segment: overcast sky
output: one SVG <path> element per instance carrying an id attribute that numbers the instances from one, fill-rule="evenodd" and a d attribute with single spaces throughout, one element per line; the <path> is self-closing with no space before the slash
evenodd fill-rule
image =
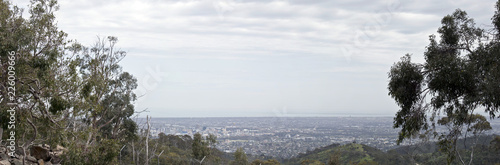
<path id="1" fill-rule="evenodd" d="M 97 36 L 116 36 L 120 40 L 117 46 L 129 53 L 121 63 L 125 71 L 132 73 L 139 81 L 138 94 L 143 95 L 136 103 L 137 110 L 149 109 L 147 115 L 159 117 L 265 116 L 277 117 L 288 116 L 382 115 L 392 117 L 399 108 L 387 93 L 387 73 L 393 63 L 406 53 L 412 53 L 414 61 L 423 62 L 423 53 L 430 34 L 436 34 L 441 18 L 459 8 L 464 10 L 483 28 L 492 28 L 490 19 L 494 12 L 494 0 L 480 1 L 466 1 L 456 0 L 444 1 L 412 0 L 366 1 L 346 0 L 327 1 L 305 0 L 256 1 L 242 0 L 59 0 L 60 9 L 57 13 L 58 27 L 69 34 L 69 39 L 75 39 L 85 45 L 90 45 L 97 40 Z M 26 9 L 29 0 L 12 2 Z"/>

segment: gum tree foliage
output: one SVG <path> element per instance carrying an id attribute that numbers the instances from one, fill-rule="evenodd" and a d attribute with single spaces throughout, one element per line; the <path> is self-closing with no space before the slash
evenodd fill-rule
<path id="1" fill-rule="evenodd" d="M 232 165 L 247 165 L 249 164 L 247 156 L 244 151 L 241 147 L 237 149 L 234 154 L 235 160 L 230 163 Z"/>
<path id="2" fill-rule="evenodd" d="M 26 18 L 21 17 L 22 9 L 12 6 L 9 2 L 0 0 L 0 58 L 2 62 L 0 68 L 0 94 L 3 98 L 7 97 L 6 89 L 9 84 L 7 73 L 8 52 L 16 51 L 15 67 L 16 75 L 15 84 L 16 92 L 14 100 L 17 104 L 16 109 L 16 143 L 25 155 L 27 149 L 34 144 L 62 145 L 70 150 L 62 163 L 67 164 L 112 164 L 116 161 L 120 143 L 136 138 L 136 124 L 129 117 L 135 112 L 132 103 L 137 99 L 133 91 L 137 86 L 136 79 L 128 73 L 122 71 L 118 62 L 125 57 L 126 53 L 115 48 L 117 37 L 108 37 L 89 47 L 85 47 L 67 38 L 67 34 L 57 28 L 54 12 L 59 8 L 56 0 L 32 0 L 29 9 L 30 16 Z M 5 111 L 10 107 L 5 100 L 0 103 L 1 121 L 7 121 Z M 6 125 L 2 125 L 5 131 Z"/>
<path id="3" fill-rule="evenodd" d="M 77 93 L 76 109 L 74 112 L 76 116 L 73 121 L 75 130 L 79 130 L 79 136 L 85 138 L 85 141 L 80 141 L 75 147 L 82 146 L 80 152 L 89 156 L 84 161 L 105 162 L 115 162 L 118 155 L 119 144 L 126 144 L 126 142 L 137 140 L 137 125 L 131 118 L 134 113 L 134 108 L 133 103 L 136 99 L 136 95 L 132 91 L 137 88 L 137 80 L 130 74 L 123 71 L 118 63 L 125 57 L 126 52 L 118 50 L 114 47 L 118 40 L 116 37 L 108 37 L 105 39 L 101 39 L 89 48 L 76 44 L 72 46 L 77 55 L 78 70 L 79 76 L 83 80 Z M 92 158 L 110 158 L 103 160 L 95 160 Z M 103 151 L 110 154 L 106 156 L 101 156 Z M 92 150 L 100 150 L 96 153 L 88 152 Z"/>
<path id="4" fill-rule="evenodd" d="M 194 158 L 198 160 L 202 160 L 203 158 L 209 154 L 209 151 L 207 143 L 204 140 L 201 134 L 199 133 L 197 133 L 193 135 L 193 139 L 192 148 Z"/>
<path id="5" fill-rule="evenodd" d="M 491 128 L 485 117 L 474 113 L 477 109 L 488 113 L 491 118 L 496 118 L 500 107 L 500 20 L 500 0 L 496 6 L 497 10 L 492 19 L 494 27 L 491 31 L 477 27 L 473 19 L 468 17 L 466 12 L 458 9 L 453 14 L 445 16 L 441 21 L 442 26 L 438 29 L 439 39 L 434 35 L 430 35 L 429 44 L 424 52 L 425 62 L 421 64 L 411 62 L 411 56 L 407 54 L 392 66 L 388 74 L 389 80 L 388 88 L 389 94 L 396 102 L 400 108 L 394 119 L 394 128 L 401 128 L 397 142 L 400 143 L 405 139 L 416 137 L 420 133 L 437 137 L 440 141 L 442 151 L 447 153 L 449 163 L 458 156 L 462 163 L 466 164 L 457 150 L 457 139 L 471 134 L 475 136 Z M 446 126 L 447 132 L 437 133 L 436 124 Z"/>
<path id="6" fill-rule="evenodd" d="M 27 20 L 21 17 L 22 10 L 2 0 L 0 3 L 1 15 L 0 38 L 0 54 L 2 63 L 1 72 L 1 93 L 4 98 L 8 97 L 6 88 L 10 85 L 7 76 L 7 70 L 8 63 L 7 52 L 16 51 L 14 68 L 15 72 L 15 94 L 12 100 L 8 101 L 17 103 L 16 110 L 16 121 L 17 143 L 19 148 L 23 149 L 23 153 L 34 143 L 61 144 L 65 143 L 67 135 L 65 122 L 68 117 L 67 114 L 59 113 L 61 109 L 71 108 L 67 100 L 72 99 L 76 90 L 74 83 L 77 81 L 65 81 L 76 76 L 71 70 L 76 65 L 71 65 L 71 57 L 64 58 L 65 54 L 65 48 L 69 41 L 65 40 L 66 33 L 58 30 L 55 24 L 55 18 L 53 13 L 58 7 L 55 1 L 32 1 L 29 11 L 30 16 Z M 6 105 L 6 99 L 2 103 L 2 112 L 11 106 Z"/>
<path id="7" fill-rule="evenodd" d="M 137 80 L 131 74 L 122 71 L 118 63 L 125 57 L 126 52 L 118 50 L 114 47 L 118 40 L 116 37 L 107 37 L 107 40 L 101 39 L 90 48 L 83 47 L 81 53 L 82 57 L 79 61 L 81 65 L 80 70 L 81 76 L 84 82 L 80 91 L 81 107 L 84 111 L 82 113 L 85 117 L 83 121 L 99 133 L 93 132 L 89 132 L 88 140 L 86 145 L 89 145 L 97 140 L 97 136 L 111 139 L 126 138 L 133 138 L 137 128 L 134 123 L 130 118 L 134 113 L 134 107 L 132 103 L 136 100 L 136 96 L 132 91 L 137 88 Z"/>
<path id="8" fill-rule="evenodd" d="M 490 144 L 491 148 L 497 151 L 500 151 L 500 135 L 496 135 L 498 136 L 495 136 L 493 140 L 489 143 L 492 143 Z"/>
<path id="9" fill-rule="evenodd" d="M 202 136 L 200 133 L 197 133 L 193 135 L 192 148 L 194 158 L 198 160 L 202 160 L 205 156 L 206 157 L 210 156 L 211 152 L 211 148 L 215 148 L 215 144 L 217 143 L 216 138 L 217 138 L 215 135 L 211 134 L 204 138 Z"/>
<path id="10" fill-rule="evenodd" d="M 8 110 L 7 101 L 7 87 L 8 63 L 7 61 L 9 52 L 18 50 L 18 45 L 27 45 L 27 39 L 21 35 L 26 29 L 23 23 L 24 21 L 20 15 L 22 11 L 16 7 L 12 7 L 8 1 L 0 1 L 0 59 L 1 63 L 0 70 L 1 71 L 0 78 L 1 83 L 0 86 L 0 95 L 2 100 L 0 103 L 0 121 L 9 121 L 9 114 L 5 111 Z M 7 129 L 8 122 L 1 122 L 2 129 Z"/>

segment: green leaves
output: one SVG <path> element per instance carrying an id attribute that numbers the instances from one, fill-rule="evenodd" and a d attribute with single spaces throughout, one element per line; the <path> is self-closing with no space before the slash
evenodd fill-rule
<path id="1" fill-rule="evenodd" d="M 205 156 L 208 156 L 210 151 L 208 147 L 208 143 L 204 140 L 203 139 L 201 134 L 199 133 L 195 133 L 193 137 L 192 149 L 194 158 L 198 160 L 202 160 Z"/>
<path id="2" fill-rule="evenodd" d="M 247 157 L 247 156 L 243 150 L 243 148 L 239 147 L 241 148 L 238 148 L 234 154 L 235 160 L 230 163 L 232 165 L 248 165 L 249 163 Z"/>
<path id="3" fill-rule="evenodd" d="M 484 116 L 474 114 L 475 109 L 482 108 L 494 118 L 500 109 L 500 65 L 500 26 L 500 0 L 496 5 L 497 11 L 492 19 L 497 32 L 495 39 L 490 40 L 483 29 L 476 27 L 473 19 L 468 17 L 466 12 L 458 9 L 453 14 L 445 16 L 441 21 L 442 25 L 438 30 L 440 41 L 432 34 L 429 38 L 429 43 L 424 54 L 425 63 L 419 64 L 412 63 L 409 55 L 405 55 L 401 60 L 393 65 L 389 73 L 389 94 L 401 108 L 394 119 L 394 128 L 401 128 L 398 142 L 422 132 L 435 131 L 431 133 L 436 137 L 438 134 L 434 127 L 437 123 L 434 119 L 438 117 L 437 124 L 448 127 L 448 132 L 442 133 L 439 137 L 442 151 L 447 153 L 450 163 L 455 157 L 456 139 L 469 132 L 475 136 L 492 128 Z M 433 114 L 428 120 L 426 114 Z M 430 131 L 428 127 L 430 123 L 433 127 Z M 422 86 L 427 88 L 422 90 Z M 446 117 L 438 116 L 442 114 Z"/>
<path id="4" fill-rule="evenodd" d="M 455 19 L 453 16 L 447 15 L 449 16 L 445 16 L 441 21 L 441 22 L 443 26 L 442 27 L 438 29 L 438 31 L 441 35 L 442 41 L 442 43 L 447 45 L 450 46 L 455 46 L 458 44 L 459 38 L 458 33 L 457 35 L 458 29 L 458 28 L 456 24 Z"/>
<path id="5" fill-rule="evenodd" d="M 52 114 L 56 114 L 58 112 L 66 109 L 69 108 L 69 103 L 61 97 L 57 96 L 52 98 L 51 98 L 50 102 L 51 108 L 50 106 L 49 110 Z"/>
<path id="6" fill-rule="evenodd" d="M 425 120 L 426 122 L 425 113 L 417 104 L 421 98 L 423 75 L 421 71 L 422 67 L 417 64 L 411 63 L 411 56 L 408 54 L 401 58 L 401 61 L 393 65 L 389 73 L 389 77 L 390 79 L 388 87 L 389 91 L 389 95 L 394 98 L 397 103 L 401 108 L 401 110 L 397 112 L 394 122 L 394 128 L 402 127 L 398 141 L 399 144 L 403 139 L 409 137 L 413 135 L 422 129 L 422 127 L 426 127 Z"/>
<path id="7" fill-rule="evenodd" d="M 211 153 L 211 148 L 215 148 L 216 140 L 217 137 L 215 135 L 211 134 L 210 134 L 204 139 L 201 134 L 197 132 L 197 133 L 193 135 L 192 148 L 192 150 L 194 158 L 201 161 L 204 157 L 208 157 Z"/>
<path id="8" fill-rule="evenodd" d="M 421 86 L 423 78 L 421 71 L 421 67 L 417 64 L 411 63 L 411 56 L 408 54 L 401 58 L 401 61 L 393 65 L 390 70 L 389 75 L 390 80 L 388 85 L 389 93 L 404 110 L 409 110 L 413 105 L 413 104 L 417 102 L 419 98 L 419 94 L 421 93 Z"/>
<path id="9" fill-rule="evenodd" d="M 497 39 L 500 38 L 500 1 L 497 1 L 495 7 L 495 13 L 491 20 L 492 20 L 492 22 L 496 31 L 496 36 L 495 36 Z"/>
<path id="10" fill-rule="evenodd" d="M 65 160 L 67 164 L 116 164 L 116 149 L 119 144 L 137 139 L 137 124 L 129 118 L 135 113 L 133 102 L 137 99 L 133 91 L 137 86 L 137 81 L 131 74 L 123 72 L 118 62 L 125 57 L 126 52 L 112 49 L 118 42 L 117 37 L 108 37 L 103 40 L 99 40 L 92 48 L 87 48 L 75 42 L 66 39 L 67 34 L 59 30 L 55 21 L 55 12 L 59 7 L 56 0 L 32 0 L 29 6 L 29 19 L 21 18 L 22 10 L 4 1 L 0 1 L 0 57 L 4 58 L 11 51 L 16 51 L 16 96 L 15 100 L 19 100 L 17 117 L 19 125 L 16 126 L 18 132 L 23 132 L 23 136 L 19 137 L 20 147 L 26 149 L 34 143 L 52 143 L 72 146 L 75 150 L 70 160 Z M 1 86 L 5 86 L 7 73 L 1 73 L 0 80 Z M 89 159 L 98 155 L 104 159 L 98 160 Z M 7 70 L 0 68 L 2 72 Z"/>

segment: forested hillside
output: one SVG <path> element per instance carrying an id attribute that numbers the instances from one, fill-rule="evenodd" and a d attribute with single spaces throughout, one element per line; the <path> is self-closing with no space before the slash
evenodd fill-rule
<path id="1" fill-rule="evenodd" d="M 396 165 L 403 164 L 447 164 L 446 154 L 441 152 L 437 142 L 428 142 L 426 143 L 421 143 L 409 146 L 404 146 L 385 152 L 375 148 L 366 145 L 353 143 L 344 145 L 334 144 L 303 154 L 291 159 L 283 160 L 283 164 L 298 165 L 309 165 L 324 164 L 328 165 L 347 164 L 382 164 L 387 165 L 392 164 Z M 476 145 L 472 139 L 465 140 L 461 139 L 458 141 L 461 146 L 458 152 L 468 153 L 469 155 L 474 147 L 474 157 L 471 162 L 474 164 L 500 164 L 500 158 L 497 156 L 500 155 L 500 149 L 498 145 L 500 142 L 500 136 L 494 135 L 480 137 Z M 456 159 L 451 164 L 461 164 L 460 160 Z M 470 156 L 463 158 L 469 160 Z"/>

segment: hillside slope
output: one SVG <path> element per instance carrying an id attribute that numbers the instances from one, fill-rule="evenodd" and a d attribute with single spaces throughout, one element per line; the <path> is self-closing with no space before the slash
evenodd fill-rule
<path id="1" fill-rule="evenodd" d="M 378 149 L 362 144 L 351 143 L 346 145 L 333 144 L 329 146 L 317 149 L 313 151 L 303 154 L 301 154 L 294 158 L 283 161 L 283 164 L 292 165 L 299 165 L 303 162 L 314 162 L 319 163 L 319 162 L 327 164 L 330 159 L 337 159 L 339 164 L 400 164 L 404 162 L 408 162 L 409 160 L 403 156 L 399 154 L 392 154 L 386 153 Z"/>
<path id="2" fill-rule="evenodd" d="M 375 148 L 361 144 L 352 143 L 344 145 L 334 144 L 324 147 L 302 154 L 290 159 L 282 160 L 281 162 L 286 165 L 321 164 L 328 164 L 330 160 L 340 164 L 382 164 L 386 165 L 411 164 L 446 164 L 446 156 L 439 151 L 439 147 L 434 143 L 425 143 L 408 146 L 404 146 L 385 152 Z M 500 164 L 500 147 L 495 147 L 496 143 L 492 142 L 496 135 L 491 135 L 487 136 L 479 137 L 478 144 L 474 146 L 474 150 L 472 164 Z M 461 156 L 464 162 L 469 162 L 471 153 L 470 151 L 472 144 L 469 138 L 466 142 L 462 139 L 457 142 L 463 145 L 459 147 Z M 452 164 L 461 164 L 460 159 L 458 157 Z M 463 144 L 467 145 L 467 150 L 464 150 Z"/>

